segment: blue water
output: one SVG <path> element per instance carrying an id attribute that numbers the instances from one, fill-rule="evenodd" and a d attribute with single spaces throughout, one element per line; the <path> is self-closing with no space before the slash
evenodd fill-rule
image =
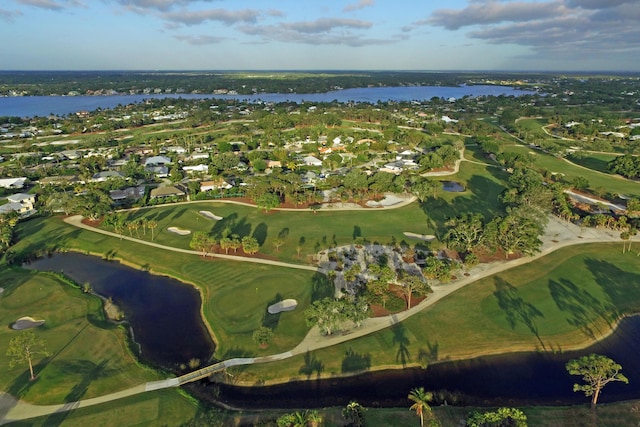
<path id="1" fill-rule="evenodd" d="M 0 98 L 0 116 L 41 117 L 52 115 L 62 116 L 80 111 L 93 111 L 97 109 L 109 109 L 117 106 L 141 102 L 146 99 L 161 98 L 205 99 L 234 99 L 251 102 L 330 102 L 334 101 L 343 102 L 356 102 L 373 103 L 391 101 L 422 101 L 434 98 L 461 98 L 465 96 L 517 96 L 536 93 L 504 86 L 484 85 L 471 86 L 450 87 L 436 86 L 390 87 L 355 88 L 324 93 L 304 94 L 286 94 L 268 93 L 252 95 L 162 94 L 95 96 L 46 96 L 4 97 Z"/>

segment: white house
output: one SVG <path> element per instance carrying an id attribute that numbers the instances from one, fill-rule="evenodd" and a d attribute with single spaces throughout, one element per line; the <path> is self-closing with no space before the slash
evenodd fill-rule
<path id="1" fill-rule="evenodd" d="M 35 207 L 35 201 L 36 203 L 35 195 L 23 193 L 17 193 L 7 197 L 8 203 L 4 205 L 0 206 L 0 214 L 4 214 L 12 212 L 17 212 L 22 217 L 28 217 L 36 212 Z"/>
<path id="2" fill-rule="evenodd" d="M 307 156 L 303 158 L 303 163 L 308 166 L 322 166 L 322 161 L 319 159 L 313 156 Z"/>
<path id="3" fill-rule="evenodd" d="M 218 178 L 217 180 L 207 181 L 202 181 L 200 184 L 200 191 L 202 192 L 214 190 L 219 189 L 229 189 L 233 187 L 233 185 L 227 181 L 222 178 Z"/>
<path id="4" fill-rule="evenodd" d="M 187 166 L 183 166 L 182 168 L 185 172 L 189 173 L 194 172 L 208 172 L 209 167 L 205 164 L 197 164 L 199 165 Z"/>
<path id="5" fill-rule="evenodd" d="M 171 164 L 171 159 L 165 156 L 155 156 L 145 159 L 144 165 L 145 167 L 156 166 L 163 166 L 169 164 Z"/>
<path id="6" fill-rule="evenodd" d="M 0 178 L 0 188 L 15 189 L 19 189 L 23 188 L 25 183 L 27 179 L 26 177 L 20 177 L 16 178 Z"/>

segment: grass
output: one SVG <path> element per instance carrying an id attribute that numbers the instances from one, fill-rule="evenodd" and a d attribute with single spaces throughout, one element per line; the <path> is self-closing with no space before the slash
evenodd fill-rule
<path id="1" fill-rule="evenodd" d="M 101 310 L 101 302 L 97 297 L 85 294 L 49 274 L 4 268 L 0 273 L 5 291 L 0 299 L 0 324 L 11 325 L 17 318 L 27 315 L 46 321 L 44 325 L 34 330 L 38 338 L 45 340 L 47 349 L 51 354 L 50 358 L 37 357 L 34 361 L 37 380 L 30 383 L 27 365 L 20 365 L 10 371 L 7 357 L 0 358 L 0 388 L 17 397 L 39 404 L 58 403 L 99 396 L 113 391 L 125 389 L 152 380 L 167 376 L 140 365 L 128 349 L 125 329 L 105 322 Z M 7 348 L 9 341 L 20 333 L 7 327 L 0 329 L 0 348 Z"/>
<path id="2" fill-rule="evenodd" d="M 580 157 L 572 155 L 568 156 L 569 160 L 574 163 L 580 165 L 589 169 L 603 173 L 609 174 L 608 167 L 608 163 L 617 157 L 617 156 L 610 154 L 580 153 Z"/>
<path id="3" fill-rule="evenodd" d="M 589 182 L 589 188 L 605 188 L 608 192 L 638 197 L 640 196 L 640 184 L 623 178 L 598 172 L 594 170 L 585 169 L 567 162 L 561 159 L 538 150 L 532 151 L 529 147 L 515 146 L 505 147 L 505 151 L 520 152 L 530 152 L 535 154 L 535 166 L 553 172 L 564 174 L 564 178 L 568 183 L 579 177 L 585 177 Z"/>
<path id="4" fill-rule="evenodd" d="M 197 404 L 178 390 L 166 389 L 153 392 L 136 395 L 123 399 L 102 404 L 46 416 L 13 423 L 14 427 L 25 426 L 34 427 L 41 426 L 62 425 L 70 427 L 101 426 L 111 426 L 115 427 L 126 426 L 180 426 L 192 419 L 198 411 Z"/>
<path id="5" fill-rule="evenodd" d="M 622 255 L 618 244 L 601 244 L 568 247 L 526 265 L 483 279 L 456 292 L 432 307 L 408 319 L 397 326 L 333 347 L 315 351 L 309 356 L 323 366 L 322 376 L 347 374 L 342 365 L 349 351 L 370 358 L 372 367 L 400 366 L 397 356 L 406 350 L 408 365 L 421 363 L 420 355 L 427 355 L 428 361 L 470 358 L 482 355 L 520 351 L 554 350 L 561 351 L 584 346 L 611 330 L 613 317 L 620 313 L 640 312 L 640 264 L 634 253 Z M 308 362 L 301 355 L 284 363 L 257 365 L 243 369 L 244 378 L 251 383 L 257 378 L 269 380 L 288 379 L 302 379 L 300 373 Z"/>

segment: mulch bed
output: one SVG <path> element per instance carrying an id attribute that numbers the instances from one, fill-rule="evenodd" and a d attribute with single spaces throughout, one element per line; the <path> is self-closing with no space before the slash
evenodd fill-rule
<path id="1" fill-rule="evenodd" d="M 372 313 L 372 317 L 382 317 L 387 316 L 391 314 L 397 313 L 399 311 L 391 312 L 386 308 L 379 304 L 371 304 L 370 309 Z M 390 285 L 389 290 L 392 294 L 401 299 L 405 301 L 405 307 L 402 311 L 406 310 L 406 299 L 401 286 L 397 285 Z M 428 297 L 426 296 L 420 296 L 414 295 L 411 299 L 411 306 L 414 307 L 422 301 Z"/>

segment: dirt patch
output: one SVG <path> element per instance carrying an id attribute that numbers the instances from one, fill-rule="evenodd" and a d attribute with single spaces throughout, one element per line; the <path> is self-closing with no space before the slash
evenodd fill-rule
<path id="1" fill-rule="evenodd" d="M 395 296 L 405 301 L 405 306 L 403 310 L 390 312 L 386 307 L 384 307 L 380 304 L 370 304 L 370 308 L 372 315 L 371 317 L 382 317 L 386 316 L 403 311 L 407 310 L 406 303 L 406 298 L 403 292 L 403 287 L 398 285 L 390 285 L 389 292 Z M 413 295 L 411 299 L 411 307 L 415 306 L 428 297 L 426 296 L 421 296 Z"/>

